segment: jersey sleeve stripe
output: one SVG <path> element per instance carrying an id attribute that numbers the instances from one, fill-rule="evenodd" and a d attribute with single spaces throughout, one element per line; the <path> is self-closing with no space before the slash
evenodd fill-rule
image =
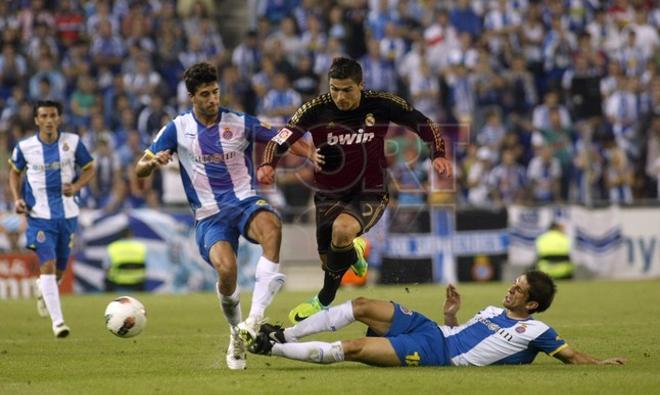
<path id="1" fill-rule="evenodd" d="M 547 354 L 550 356 L 554 356 L 563 349 L 568 347 L 568 344 L 566 343 L 560 346 L 556 349 L 550 353 Z"/>
<path id="2" fill-rule="evenodd" d="M 86 170 L 91 167 L 92 167 L 94 163 L 93 159 L 92 161 L 90 161 L 82 167 L 82 170 Z"/>
<path id="3" fill-rule="evenodd" d="M 431 129 L 434 140 L 435 146 L 439 153 L 437 154 L 443 157 L 446 155 L 444 143 L 444 141 L 442 138 L 439 128 L 437 124 L 430 120 L 428 120 L 428 124 L 430 129 Z"/>
<path id="4" fill-rule="evenodd" d="M 155 155 L 151 150 L 147 149 L 146 148 L 145 153 L 149 158 L 156 156 Z"/>
<path id="5" fill-rule="evenodd" d="M 20 173 L 21 173 L 21 171 L 15 164 L 11 159 L 8 159 L 8 162 L 9 164 L 15 172 Z"/>

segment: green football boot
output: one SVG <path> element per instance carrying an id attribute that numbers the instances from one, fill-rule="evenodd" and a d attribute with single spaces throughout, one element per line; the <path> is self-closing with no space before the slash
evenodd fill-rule
<path id="1" fill-rule="evenodd" d="M 351 266 L 351 270 L 359 277 L 363 277 L 366 275 L 368 268 L 368 263 L 365 257 L 365 253 L 367 248 L 367 240 L 361 236 L 354 239 L 353 242 L 358 258 L 356 262 Z"/>

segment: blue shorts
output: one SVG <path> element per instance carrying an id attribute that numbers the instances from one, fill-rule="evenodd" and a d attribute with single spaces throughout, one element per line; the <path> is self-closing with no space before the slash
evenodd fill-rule
<path id="1" fill-rule="evenodd" d="M 223 205 L 220 212 L 210 217 L 204 219 L 195 223 L 196 240 L 200 254 L 211 265 L 209 253 L 212 246 L 219 241 L 228 241 L 236 254 L 238 247 L 239 236 L 241 235 L 251 242 L 256 244 L 258 243 L 248 237 L 248 227 L 251 220 L 258 211 L 265 210 L 275 213 L 273 209 L 266 200 L 258 196 L 254 196 L 243 200 L 232 206 Z"/>
<path id="2" fill-rule="evenodd" d="M 402 366 L 442 366 L 451 365 L 445 344 L 445 338 L 435 322 L 431 320 L 419 313 L 409 310 L 403 306 L 393 302 L 395 311 L 392 323 L 389 330 L 384 336 L 389 340 L 396 352 Z"/>
<path id="3" fill-rule="evenodd" d="M 71 249 L 73 246 L 77 224 L 77 218 L 61 219 L 45 219 L 28 217 L 28 225 L 26 233 L 27 246 L 37 253 L 40 265 L 47 261 L 56 260 L 56 268 L 63 271 L 66 269 Z"/>

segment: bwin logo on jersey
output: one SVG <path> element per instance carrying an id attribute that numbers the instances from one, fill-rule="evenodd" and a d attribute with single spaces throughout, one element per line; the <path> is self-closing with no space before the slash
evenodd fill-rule
<path id="1" fill-rule="evenodd" d="M 338 144 L 342 145 L 363 144 L 371 141 L 375 137 L 375 133 L 364 133 L 364 129 L 359 129 L 357 134 L 355 133 L 334 135 L 331 131 L 327 136 L 327 143 L 330 145 L 334 145 Z"/>

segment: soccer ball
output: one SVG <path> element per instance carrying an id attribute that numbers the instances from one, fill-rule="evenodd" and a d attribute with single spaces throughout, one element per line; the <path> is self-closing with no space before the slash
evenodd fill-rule
<path id="1" fill-rule="evenodd" d="M 105 318 L 106 328 L 118 337 L 127 338 L 133 337 L 139 334 L 145 328 L 147 320 L 145 307 L 141 302 L 134 298 L 129 296 L 121 296 L 109 303 L 105 311 Z"/>

